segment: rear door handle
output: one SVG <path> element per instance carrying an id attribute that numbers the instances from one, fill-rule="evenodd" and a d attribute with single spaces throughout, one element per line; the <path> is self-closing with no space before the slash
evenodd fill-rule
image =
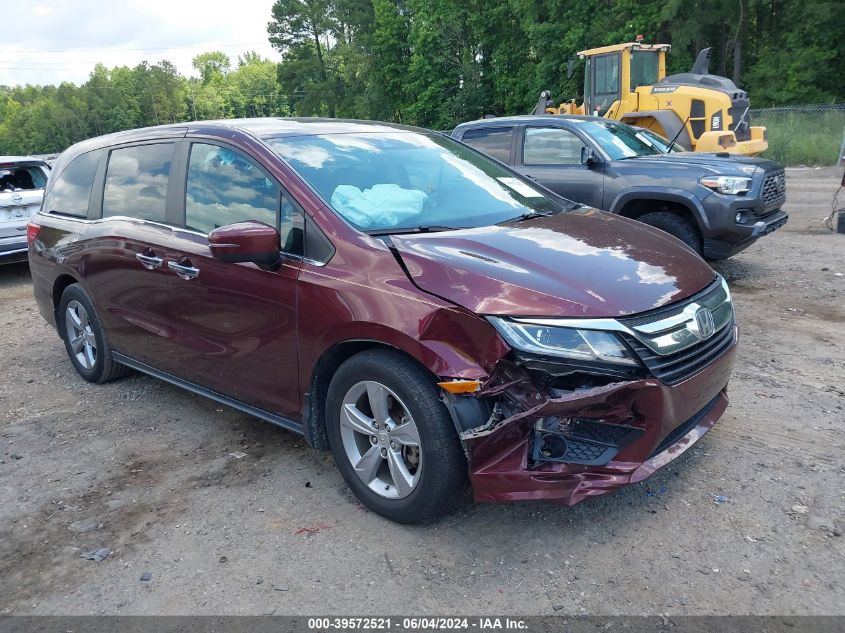
<path id="1" fill-rule="evenodd" d="M 190 280 L 196 278 L 200 271 L 198 268 L 192 266 L 190 262 L 180 263 L 172 261 L 168 261 L 168 268 L 176 273 L 181 278 L 185 280 Z"/>
<path id="2" fill-rule="evenodd" d="M 146 255 L 142 253 L 136 253 L 136 259 L 139 260 L 144 267 L 149 270 L 153 270 L 160 267 L 164 261 L 163 258 L 152 255 Z"/>

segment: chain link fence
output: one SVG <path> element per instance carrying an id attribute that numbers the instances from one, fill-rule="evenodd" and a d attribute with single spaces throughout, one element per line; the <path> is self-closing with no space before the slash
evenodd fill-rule
<path id="1" fill-rule="evenodd" d="M 843 158 L 842 154 L 845 141 L 845 103 L 778 107 L 750 110 L 750 118 L 752 126 L 763 126 L 767 128 L 769 148 L 761 156 L 775 160 L 787 166 L 838 166 Z"/>

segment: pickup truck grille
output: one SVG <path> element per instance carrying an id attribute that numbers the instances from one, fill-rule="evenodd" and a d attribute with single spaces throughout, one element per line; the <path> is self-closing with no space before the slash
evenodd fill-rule
<path id="1" fill-rule="evenodd" d="M 765 176 L 761 196 L 766 207 L 778 206 L 782 205 L 786 198 L 786 179 L 784 170 L 780 169 L 775 171 L 768 172 Z"/>

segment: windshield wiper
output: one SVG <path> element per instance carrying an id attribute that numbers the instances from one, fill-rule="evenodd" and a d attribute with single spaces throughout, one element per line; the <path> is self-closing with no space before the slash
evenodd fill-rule
<path id="1" fill-rule="evenodd" d="M 501 223 L 503 224 L 511 222 L 520 222 L 534 219 L 542 217 L 549 217 L 556 214 L 551 212 L 542 212 L 536 211 L 534 212 L 521 214 L 521 215 L 510 218 Z"/>
<path id="2" fill-rule="evenodd" d="M 366 231 L 367 234 L 373 236 L 379 236 L 403 234 L 425 233 L 457 230 L 458 227 L 447 226 L 443 225 L 422 225 L 415 227 L 402 227 L 390 229 L 381 229 L 370 231 Z"/>

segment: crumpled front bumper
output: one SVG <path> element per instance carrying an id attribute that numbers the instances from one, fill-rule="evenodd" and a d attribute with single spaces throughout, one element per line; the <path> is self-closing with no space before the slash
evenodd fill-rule
<path id="1" fill-rule="evenodd" d="M 512 367 L 501 375 L 490 379 L 478 396 L 492 398 L 508 398 L 519 412 L 500 419 L 493 417 L 483 425 L 465 431 L 460 435 L 470 459 L 470 478 L 476 501 L 507 501 L 541 499 L 571 506 L 583 500 L 642 480 L 683 453 L 707 432 L 723 414 L 727 405 L 727 388 L 736 352 L 735 344 L 707 367 L 682 382 L 670 386 L 654 378 L 624 381 L 554 396 L 538 388 L 522 373 Z M 618 447 L 610 461 L 597 465 L 536 460 L 537 427 L 554 425 L 556 420 L 568 424 L 575 420 L 584 420 L 605 425 L 624 425 L 633 429 L 629 441 Z"/>

